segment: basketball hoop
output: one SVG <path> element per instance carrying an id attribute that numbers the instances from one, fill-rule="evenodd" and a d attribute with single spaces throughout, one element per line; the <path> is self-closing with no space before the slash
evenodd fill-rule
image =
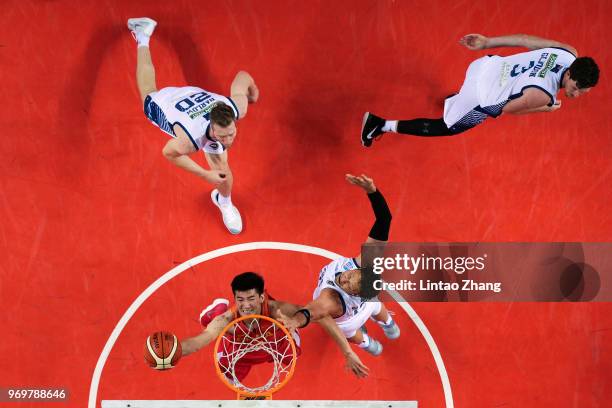
<path id="1" fill-rule="evenodd" d="M 216 372 L 223 383 L 238 393 L 238 399 L 272 399 L 272 394 L 278 391 L 289 381 L 293 374 L 297 358 L 297 351 L 293 337 L 281 323 L 272 318 L 260 315 L 248 315 L 234 320 L 228 324 L 217 338 L 214 349 L 214 357 Z M 266 383 L 260 386 L 246 386 L 239 379 L 236 372 L 237 365 L 241 359 L 247 360 L 255 355 L 263 364 L 272 364 L 272 374 Z"/>

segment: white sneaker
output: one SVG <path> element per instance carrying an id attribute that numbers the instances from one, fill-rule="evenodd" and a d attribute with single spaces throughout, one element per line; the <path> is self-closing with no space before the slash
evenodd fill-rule
<path id="1" fill-rule="evenodd" d="M 383 330 L 384 333 L 386 337 L 393 340 L 399 338 L 400 336 L 400 329 L 396 322 L 392 320 L 391 324 L 386 325 L 380 322 L 377 322 Z"/>
<path id="2" fill-rule="evenodd" d="M 156 20 L 146 17 L 142 17 L 140 18 L 132 18 L 128 19 L 127 25 L 130 31 L 131 31 L 135 37 L 137 33 L 141 32 L 147 36 L 151 36 L 157 24 Z"/>
<path id="3" fill-rule="evenodd" d="M 219 208 L 222 214 L 223 221 L 230 233 L 235 234 L 239 234 L 242 230 L 242 222 L 240 214 L 236 207 L 233 204 L 228 206 L 221 206 L 218 201 L 219 192 L 215 188 L 211 193 L 211 199 L 214 204 Z"/>
<path id="4" fill-rule="evenodd" d="M 378 356 L 382 353 L 383 349 L 383 347 L 381 343 L 374 339 L 370 337 L 370 343 L 367 348 L 362 349 L 374 356 Z"/>

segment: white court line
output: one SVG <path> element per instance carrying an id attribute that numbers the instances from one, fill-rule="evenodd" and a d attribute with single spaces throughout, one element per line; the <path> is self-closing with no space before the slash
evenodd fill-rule
<path id="1" fill-rule="evenodd" d="M 317 255 L 332 260 L 337 259 L 340 255 L 320 248 L 292 243 L 274 242 L 250 242 L 226 247 L 211 251 L 191 259 L 177 266 L 160 277 L 141 293 L 122 316 L 109 337 L 100 355 L 93 373 L 89 394 L 88 408 L 96 408 L 97 393 L 103 369 L 110 353 L 117 339 L 129 321 L 142 304 L 160 287 L 184 271 L 200 263 L 230 254 L 254 250 L 267 249 L 291 251 Z M 454 408 L 450 383 L 441 355 L 434 340 L 429 331 L 414 309 L 396 291 L 388 291 L 413 321 L 425 339 L 434 358 L 442 382 L 446 405 L 446 408 Z"/>

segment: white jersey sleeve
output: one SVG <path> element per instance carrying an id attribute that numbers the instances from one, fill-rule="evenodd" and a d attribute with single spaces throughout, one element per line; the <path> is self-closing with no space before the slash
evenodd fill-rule
<path id="1" fill-rule="evenodd" d="M 153 95 L 153 101 L 161 108 L 171 126 L 178 125 L 185 131 L 195 148 L 211 154 L 221 154 L 225 150 L 222 144 L 209 136 L 210 126 L 210 112 L 215 105 L 219 103 L 225 103 L 231 107 L 237 119 L 240 115 L 234 102 L 229 98 L 224 96 L 209 92 L 197 87 L 168 87 L 160 90 Z"/>
<path id="2" fill-rule="evenodd" d="M 348 294 L 337 285 L 336 281 L 336 277 L 344 271 L 360 269 L 354 258 L 349 258 L 343 257 L 335 260 L 323 267 L 319 274 L 318 283 L 313 295 L 313 299 L 318 298 L 323 290 L 328 288 L 334 290 L 339 294 L 343 308 L 343 315 L 335 320 L 339 323 L 350 319 L 365 308 L 367 301 L 363 300 L 358 296 L 353 296 Z"/>

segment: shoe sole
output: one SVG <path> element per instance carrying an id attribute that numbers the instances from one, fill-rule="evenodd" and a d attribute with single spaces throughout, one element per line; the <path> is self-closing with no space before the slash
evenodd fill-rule
<path id="1" fill-rule="evenodd" d="M 382 353 L 384 349 L 381 343 L 379 341 L 378 343 L 380 347 L 380 351 L 376 354 L 368 352 L 370 353 L 368 354 L 370 354 L 376 357 L 376 356 L 380 356 Z"/>
<path id="2" fill-rule="evenodd" d="M 204 315 L 209 312 L 213 309 L 218 305 L 221 304 L 225 304 L 229 307 L 229 300 L 221 298 L 218 298 L 214 300 L 212 304 L 206 307 L 200 314 L 200 321 Z"/>
<path id="3" fill-rule="evenodd" d="M 370 112 L 366 112 L 363 117 L 361 131 L 361 142 L 364 147 L 371 147 L 372 143 L 372 140 L 368 140 L 364 138 L 364 131 L 367 120 L 370 114 Z"/>
<path id="4" fill-rule="evenodd" d="M 398 327 L 397 334 L 398 335 L 393 336 L 393 337 L 387 334 L 388 333 L 383 330 L 384 333 L 387 338 L 391 340 L 394 340 L 400 337 L 401 333 L 401 332 Z"/>
<path id="5" fill-rule="evenodd" d="M 129 30 L 134 31 L 136 27 L 137 23 L 144 21 L 151 24 L 153 28 L 151 29 L 151 33 L 147 33 L 147 35 L 151 36 L 156 27 L 157 23 L 156 21 L 150 18 L 146 17 L 142 17 L 140 18 L 132 18 L 128 19 L 127 24 Z"/>
<path id="6" fill-rule="evenodd" d="M 220 204 L 219 204 L 215 198 L 215 195 L 219 193 L 217 189 L 214 189 L 211 193 L 211 199 L 214 205 L 220 210 L 222 217 L 222 222 L 223 220 L 223 215 Z M 223 223 L 224 225 L 229 232 L 234 235 L 237 235 L 241 233 L 242 229 L 240 230 L 235 232 L 229 229 L 225 223 L 224 221 Z"/>

